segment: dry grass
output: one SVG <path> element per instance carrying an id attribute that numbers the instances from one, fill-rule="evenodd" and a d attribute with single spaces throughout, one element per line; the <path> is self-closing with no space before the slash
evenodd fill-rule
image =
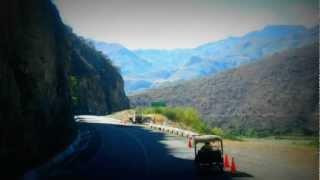
<path id="1" fill-rule="evenodd" d="M 157 124 L 162 125 L 166 124 L 168 121 L 168 119 L 164 116 L 160 114 L 148 114 L 147 116 L 151 118 L 153 122 L 153 123 Z"/>
<path id="2" fill-rule="evenodd" d="M 121 111 L 114 113 L 110 115 L 107 115 L 113 118 L 118 119 L 124 122 L 129 122 L 129 118 L 133 116 L 134 114 L 134 110 L 125 110 Z"/>
<path id="3" fill-rule="evenodd" d="M 310 146 L 295 146 L 288 142 L 279 140 L 258 139 L 252 139 L 241 142 L 225 140 L 225 152 L 235 158 L 239 171 L 245 172 L 255 177 L 251 178 L 247 178 L 253 180 L 257 179 L 262 180 L 272 179 L 293 180 L 299 180 L 303 179 L 308 180 L 318 179 L 318 149 Z"/>

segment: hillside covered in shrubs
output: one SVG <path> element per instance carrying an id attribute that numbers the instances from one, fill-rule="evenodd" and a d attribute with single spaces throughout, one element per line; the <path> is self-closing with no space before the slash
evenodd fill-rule
<path id="1" fill-rule="evenodd" d="M 184 106 L 193 107 L 199 110 L 201 117 L 209 126 L 232 130 L 239 133 L 245 133 L 249 130 L 265 134 L 312 134 L 317 132 L 318 102 L 318 44 L 314 44 L 296 49 L 292 49 L 275 54 L 262 60 L 206 78 L 182 82 L 164 87 L 151 90 L 130 97 L 131 105 L 135 107 L 148 106 L 153 102 L 158 101 L 162 101 L 166 102 L 168 106 Z"/>

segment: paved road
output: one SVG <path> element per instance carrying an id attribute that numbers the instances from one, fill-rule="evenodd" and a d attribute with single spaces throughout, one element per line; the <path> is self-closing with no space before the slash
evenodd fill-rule
<path id="1" fill-rule="evenodd" d="M 117 121 L 113 119 L 105 119 L 101 117 L 88 116 L 83 119 L 91 123 L 84 124 L 96 132 L 96 133 L 88 151 L 82 155 L 72 160 L 66 164 L 52 176 L 52 179 L 70 178 L 85 179 L 162 179 L 177 179 L 181 180 L 198 179 L 231 179 L 230 175 L 226 173 L 222 174 L 213 174 L 203 177 L 196 174 L 193 164 L 194 155 L 192 149 L 188 149 L 186 138 L 170 135 L 136 126 L 124 126 L 118 125 Z M 112 122 L 111 124 L 107 122 Z"/>

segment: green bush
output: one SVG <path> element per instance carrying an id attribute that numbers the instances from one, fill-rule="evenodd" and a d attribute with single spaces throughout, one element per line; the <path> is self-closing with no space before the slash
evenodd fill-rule
<path id="1" fill-rule="evenodd" d="M 161 114 L 165 116 L 172 121 L 175 122 L 183 124 L 189 127 L 193 130 L 200 133 L 208 133 L 209 129 L 200 117 L 198 111 L 193 108 L 189 107 L 148 107 L 146 108 L 140 108 L 136 109 L 137 113 L 150 114 Z"/>
<path id="2" fill-rule="evenodd" d="M 70 90 L 72 101 L 73 104 L 76 105 L 79 103 L 79 98 L 77 94 L 79 84 L 78 79 L 74 76 L 70 75 L 68 81 L 70 89 Z"/>
<path id="3" fill-rule="evenodd" d="M 215 127 L 211 129 L 211 133 L 215 135 L 217 135 L 223 137 L 225 135 L 224 131 L 220 128 Z"/>
<path id="4" fill-rule="evenodd" d="M 250 128 L 244 132 L 244 136 L 249 137 L 257 137 L 258 135 L 258 134 L 255 129 Z"/>
<path id="5" fill-rule="evenodd" d="M 177 123 L 180 123 L 191 128 L 192 130 L 201 134 L 212 134 L 220 136 L 224 138 L 241 141 L 242 140 L 238 136 L 239 133 L 234 131 L 226 132 L 222 129 L 217 127 L 215 127 L 211 129 L 204 123 L 200 116 L 200 115 L 196 109 L 189 107 L 147 107 L 143 108 L 137 108 L 136 111 L 139 114 L 160 114 L 165 116 L 170 120 Z M 253 134 L 253 132 L 249 131 L 248 134 Z"/>

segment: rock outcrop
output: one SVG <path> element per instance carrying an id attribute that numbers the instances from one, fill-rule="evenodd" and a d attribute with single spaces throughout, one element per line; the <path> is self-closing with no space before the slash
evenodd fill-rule
<path id="1" fill-rule="evenodd" d="M 0 31 L 0 58 L 1 62 L 0 69 L 0 101 L 2 105 L 0 113 L 0 164 L 9 170 L 2 169 L 0 174 L 7 172 L 13 174 L 18 174 L 33 166 L 45 161 L 68 145 L 76 135 L 76 128 L 73 118 L 73 112 L 78 113 L 103 114 L 119 110 L 128 107 L 128 100 L 124 93 L 123 86 L 123 80 L 115 68 L 110 64 L 108 60 L 82 41 L 67 28 L 60 19 L 59 13 L 50 0 L 5 0 L 0 6 L 0 18 L 2 25 Z M 11 171 L 16 169 L 16 173 Z"/>
<path id="2" fill-rule="evenodd" d="M 73 108 L 75 114 L 94 114 L 99 115 L 106 114 L 128 108 L 129 106 L 129 101 L 125 94 L 123 80 L 117 69 L 113 66 L 108 58 L 100 52 L 97 52 L 90 42 L 69 32 L 70 42 L 73 48 L 71 55 L 71 69 L 69 77 L 69 82 L 71 89 Z"/>
<path id="3" fill-rule="evenodd" d="M 16 170 L 21 171 L 25 168 L 46 159 L 66 146 L 71 140 L 74 134 L 74 122 L 72 117 L 71 102 L 67 78 L 68 76 L 67 67 L 69 63 L 69 53 L 65 28 L 59 17 L 58 12 L 50 1 L 36 0 L 25 1 L 19 0 L 5 0 L 2 4 L 0 10 L 2 26 L 0 32 L 1 36 L 0 57 L 1 61 L 0 70 L 0 98 L 2 106 L 0 116 L 1 125 L 0 128 L 0 149 L 1 163 L 10 162 L 6 167 L 12 164 Z"/>

